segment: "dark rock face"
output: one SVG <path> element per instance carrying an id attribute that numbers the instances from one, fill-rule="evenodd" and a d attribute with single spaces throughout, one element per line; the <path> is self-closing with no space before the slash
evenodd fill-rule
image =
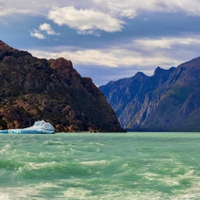
<path id="1" fill-rule="evenodd" d="M 123 131 L 112 108 L 107 102 L 101 91 L 95 86 L 90 78 L 82 78 L 79 74 L 73 67 L 72 62 L 62 58 L 48 60 L 35 58 L 29 53 L 24 51 L 20 51 L 11 47 L 0 41 L 0 128 L 22 128 L 32 125 L 34 121 L 43 119 L 53 124 L 57 131 L 73 132 L 76 131 L 85 131 L 118 132 Z"/>
<path id="2" fill-rule="evenodd" d="M 108 101 L 115 111 L 122 126 L 123 127 L 129 130 L 138 131 L 200 131 L 200 99 L 199 101 L 200 93 L 200 57 L 180 65 L 176 68 L 171 68 L 168 70 L 164 70 L 160 68 L 157 68 L 153 76 L 149 77 L 141 73 L 137 73 L 134 77 L 119 80 L 115 82 L 111 82 L 104 86 L 101 86 L 100 89 L 105 95 Z"/>

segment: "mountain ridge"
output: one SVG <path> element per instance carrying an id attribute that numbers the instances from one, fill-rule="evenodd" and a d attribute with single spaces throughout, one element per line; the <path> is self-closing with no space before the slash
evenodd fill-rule
<path id="1" fill-rule="evenodd" d="M 142 76 L 144 77 L 148 77 L 143 80 L 138 79 L 138 73 L 134 76 L 130 78 L 120 79 L 120 85 L 118 81 L 112 82 L 112 85 L 108 83 L 104 86 L 100 86 L 99 88 L 104 94 L 106 98 L 117 114 L 117 116 L 123 128 L 133 131 L 200 131 L 200 125 L 196 122 L 200 120 L 197 113 L 200 113 L 198 99 L 200 91 L 200 56 L 184 63 L 175 68 L 175 67 L 165 70 L 159 67 L 157 68 L 152 76 Z M 128 94 L 120 89 L 121 85 L 130 93 Z M 118 109 L 123 106 L 122 110 Z M 119 95 L 122 98 L 119 100 Z"/>

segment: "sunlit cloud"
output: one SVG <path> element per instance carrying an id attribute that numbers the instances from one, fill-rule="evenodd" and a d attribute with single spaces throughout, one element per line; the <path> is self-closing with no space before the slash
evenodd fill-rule
<path id="1" fill-rule="evenodd" d="M 72 50 L 68 49 L 64 50 L 64 47 L 56 49 L 55 47 L 54 52 L 46 51 L 41 51 L 29 50 L 34 56 L 48 58 L 54 58 L 63 57 L 67 59 L 72 60 L 75 65 L 85 65 L 98 66 L 98 65 L 115 68 L 124 66 L 129 67 L 137 66 L 141 68 L 146 67 L 153 67 L 160 66 L 164 68 L 168 68 L 172 66 L 177 65 L 187 59 L 190 59 L 191 50 L 186 50 L 196 44 L 200 44 L 200 38 L 197 34 L 192 37 L 185 37 L 175 38 L 171 37 L 153 39 L 149 38 L 142 40 L 138 39 L 130 41 L 129 45 L 135 48 L 125 48 L 128 47 L 123 45 L 115 46 L 110 48 L 102 49 L 88 49 Z M 185 54 L 184 60 L 182 55 Z"/>
<path id="2" fill-rule="evenodd" d="M 126 18 L 132 19 L 137 16 L 142 12 L 162 12 L 169 13 L 182 12 L 191 15 L 200 16 L 200 11 L 199 0 L 160 0 L 138 1 L 129 0 L 125 1 L 117 0 L 88 0 L 83 3 L 77 1 L 69 0 L 65 2 L 61 0 L 48 0 L 50 1 L 40 0 L 31 1 L 27 2 L 26 0 L 15 1 L 11 0 L 3 1 L 5 0 L 0 0 L 0 16 L 8 16 L 21 14 L 24 15 L 28 15 L 43 16 L 51 20 L 57 24 L 62 25 L 66 25 L 73 29 L 77 30 L 78 34 L 94 34 L 95 30 L 99 30 L 108 32 L 112 32 L 121 31 L 123 28 L 124 22 Z"/>
<path id="3" fill-rule="evenodd" d="M 39 33 L 41 32 L 36 29 L 34 29 L 31 31 L 30 32 L 31 37 L 35 37 L 39 39 L 45 39 L 45 36 L 41 33 Z"/>
<path id="4" fill-rule="evenodd" d="M 120 31 L 122 28 L 123 21 L 114 18 L 108 14 L 102 12 L 97 10 L 87 9 L 76 9 L 73 7 L 65 7 L 63 8 L 55 8 L 49 12 L 48 17 L 50 19 L 59 25 L 66 25 L 70 27 L 71 28 L 76 29 L 79 33 L 83 32 L 83 34 L 87 32 L 89 34 L 96 30 L 102 30 L 107 32 L 111 32 Z"/>
<path id="5" fill-rule="evenodd" d="M 165 37 L 154 39 L 150 39 L 146 38 L 135 40 L 133 41 L 134 45 L 138 47 L 139 48 L 144 49 L 148 51 L 158 49 L 164 49 L 166 50 L 176 46 L 179 47 L 195 45 L 200 45 L 200 36 L 196 35 L 195 36 L 187 37 Z"/>
<path id="6" fill-rule="evenodd" d="M 39 30 L 44 31 L 49 35 L 59 35 L 59 34 L 55 32 L 52 28 L 50 24 L 44 23 L 45 24 L 41 24 L 39 27 Z"/>
<path id="7" fill-rule="evenodd" d="M 59 35 L 59 33 L 56 33 L 52 28 L 50 24 L 44 23 L 45 24 L 41 24 L 39 27 L 39 31 L 38 29 L 32 29 L 34 30 L 30 31 L 31 37 L 35 37 L 39 39 L 44 39 L 46 38 L 44 34 L 51 35 Z"/>

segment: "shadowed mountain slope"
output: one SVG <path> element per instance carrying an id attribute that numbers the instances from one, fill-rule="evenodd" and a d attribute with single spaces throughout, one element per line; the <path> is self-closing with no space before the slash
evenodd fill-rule
<path id="1" fill-rule="evenodd" d="M 158 67 L 155 71 L 154 75 L 149 77 L 139 72 L 134 77 L 119 80 L 114 82 L 110 82 L 106 85 L 99 88 L 104 94 L 110 104 L 116 112 L 119 120 L 123 128 L 130 130 L 137 131 L 200 131 L 200 99 L 199 101 L 200 93 L 200 57 L 179 65 L 177 68 L 170 68 L 169 70 L 165 70 Z"/>

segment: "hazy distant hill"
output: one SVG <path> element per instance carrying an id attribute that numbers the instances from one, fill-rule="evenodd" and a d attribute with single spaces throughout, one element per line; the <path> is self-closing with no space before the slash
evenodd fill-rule
<path id="1" fill-rule="evenodd" d="M 82 78 L 73 67 L 71 61 L 61 58 L 54 60 L 39 59 L 34 57 L 29 53 L 24 51 L 20 51 L 11 47 L 0 41 L 0 129 L 5 128 L 22 128 L 32 125 L 34 121 L 43 119 L 52 123 L 55 127 L 57 131 L 107 131 L 105 132 L 123 131 L 116 117 L 115 113 L 111 107 L 107 102 L 101 91 L 95 86 L 90 78 Z"/>
<path id="2" fill-rule="evenodd" d="M 179 65 L 177 68 L 171 68 L 168 70 L 157 68 L 153 76 L 147 76 L 139 71 L 134 77 L 109 82 L 107 85 L 98 88 L 103 92 L 111 106 L 113 107 L 123 128 L 136 131 L 138 130 L 149 131 L 200 131 L 200 57 Z"/>

